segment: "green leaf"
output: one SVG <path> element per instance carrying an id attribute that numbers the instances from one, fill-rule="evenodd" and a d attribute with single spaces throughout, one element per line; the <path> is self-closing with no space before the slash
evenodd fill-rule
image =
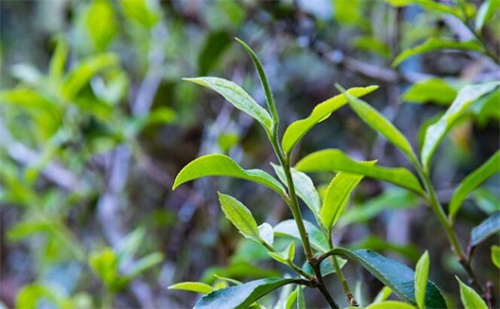
<path id="1" fill-rule="evenodd" d="M 500 198 L 494 194 L 490 190 L 483 188 L 479 188 L 472 193 L 472 195 L 474 202 L 481 210 L 487 214 L 491 214 L 496 211 L 500 211 Z"/>
<path id="2" fill-rule="evenodd" d="M 268 252 L 268 253 L 272 258 L 281 263 L 286 264 L 289 262 L 293 261 L 295 254 L 295 245 L 294 241 L 291 241 L 289 245 L 283 251 L 279 252 Z"/>
<path id="3" fill-rule="evenodd" d="M 347 99 L 344 94 L 339 94 L 317 105 L 308 117 L 294 122 L 288 126 L 283 136 L 282 143 L 283 150 L 288 154 L 292 151 L 294 147 L 308 131 L 310 131 L 315 125 L 329 117 L 332 113 L 347 103 Z M 378 86 L 370 86 L 366 87 L 361 87 L 351 88 L 346 92 L 355 97 L 361 97 L 378 89 Z"/>
<path id="4" fill-rule="evenodd" d="M 307 221 L 303 220 L 306 230 L 309 235 L 311 244 L 315 249 L 321 252 L 326 252 L 328 249 L 328 243 L 323 233 L 315 226 L 311 223 Z M 275 236 L 280 236 L 291 237 L 296 239 L 301 240 L 300 234 L 297 227 L 295 220 L 284 220 L 274 227 Z"/>
<path id="5" fill-rule="evenodd" d="M 235 107 L 251 116 L 261 124 L 269 135 L 272 133 L 273 125 L 271 117 L 267 111 L 262 107 L 248 94 L 238 85 L 230 81 L 221 78 L 213 77 L 198 77 L 196 78 L 183 78 L 183 80 L 187 81 L 206 87 L 215 91 L 221 95 Z"/>
<path id="6" fill-rule="evenodd" d="M 297 300 L 299 287 L 297 287 L 289 296 L 286 301 L 284 309 L 292 309 L 294 304 L 295 304 L 296 300 Z M 281 309 L 281 307 L 277 307 L 276 309 Z"/>
<path id="7" fill-rule="evenodd" d="M 118 259 L 117 257 L 111 248 L 106 248 L 100 251 L 92 253 L 89 258 L 89 264 L 91 268 L 101 279 L 108 287 L 116 284 L 118 277 Z"/>
<path id="8" fill-rule="evenodd" d="M 236 199 L 228 195 L 218 193 L 221 207 L 226 217 L 239 231 L 242 235 L 248 238 L 253 240 L 260 241 L 259 229 L 256 222 L 248 208 Z"/>
<path id="9" fill-rule="evenodd" d="M 475 31 L 479 33 L 484 26 L 486 24 L 491 20 L 495 13 L 499 11 L 500 7 L 500 0 L 485 0 L 481 5 L 479 9 L 475 18 Z"/>
<path id="10" fill-rule="evenodd" d="M 371 235 L 364 238 L 349 245 L 349 249 L 369 249 L 374 251 L 387 252 L 395 253 L 411 261 L 417 261 L 419 257 L 419 249 L 414 245 L 410 244 L 404 245 L 390 242 L 378 236 Z"/>
<path id="11" fill-rule="evenodd" d="M 333 250 L 333 254 L 343 256 L 360 264 L 384 284 L 393 290 L 402 300 L 410 303 L 416 305 L 415 295 L 414 278 L 415 274 L 411 268 L 395 260 L 383 256 L 370 250 L 356 250 L 352 251 L 342 248 L 337 248 Z M 428 280 L 425 296 L 425 308 L 447 308 L 446 302 L 441 293 L 434 283 Z"/>
<path id="12" fill-rule="evenodd" d="M 341 172 L 334 177 L 328 186 L 326 190 L 325 196 L 321 210 L 321 218 L 325 227 L 330 231 L 335 224 L 347 205 L 351 194 L 360 181 L 363 179 L 363 175 L 350 174 Z M 365 164 L 369 166 L 371 164 Z M 374 164 L 375 162 L 370 163 Z"/>
<path id="13" fill-rule="evenodd" d="M 355 161 L 340 150 L 336 149 L 326 149 L 310 154 L 299 161 L 295 167 L 297 170 L 305 172 L 320 172 L 329 171 L 342 172 L 361 175 L 386 181 L 414 192 L 420 195 L 423 191 L 419 182 L 415 176 L 408 170 L 404 168 L 390 168 L 373 165 L 369 166 L 365 163 L 361 161 Z"/>
<path id="14" fill-rule="evenodd" d="M 82 62 L 72 69 L 65 79 L 62 91 L 63 97 L 69 100 L 73 99 L 78 92 L 86 85 L 93 76 L 104 70 L 112 67 L 118 65 L 118 57 L 114 54 L 108 53 L 92 57 Z"/>
<path id="15" fill-rule="evenodd" d="M 30 309 L 34 309 L 39 308 L 38 304 L 40 300 L 50 301 L 49 302 L 57 307 L 63 307 L 64 301 L 57 293 L 46 285 L 38 283 L 34 283 L 23 286 L 19 291 L 16 297 L 16 308 Z"/>
<path id="16" fill-rule="evenodd" d="M 496 245 L 493 245 L 491 248 L 491 259 L 493 263 L 496 267 L 500 269 L 500 246 Z"/>
<path id="17" fill-rule="evenodd" d="M 267 173 L 261 170 L 255 169 L 249 170 L 245 170 L 241 167 L 229 157 L 221 154 L 210 154 L 198 158 L 189 163 L 179 172 L 174 182 L 173 189 L 186 182 L 196 179 L 209 176 L 228 176 L 247 180 L 262 184 L 282 195 L 286 195 L 284 188 L 277 180 Z"/>
<path id="18" fill-rule="evenodd" d="M 179 290 L 189 291 L 198 293 L 207 294 L 213 291 L 213 289 L 211 286 L 204 283 L 198 282 L 181 282 L 183 283 L 178 283 L 168 287 L 168 289 Z"/>
<path id="19" fill-rule="evenodd" d="M 298 286 L 297 289 L 298 293 L 297 298 L 297 309 L 307 309 L 306 304 L 305 298 L 304 287 L 302 286 Z"/>
<path id="20" fill-rule="evenodd" d="M 494 155 L 478 168 L 468 175 L 459 185 L 454 192 L 450 201 L 449 208 L 449 215 L 452 220 L 453 221 L 464 201 L 472 191 L 473 191 L 489 178 L 500 171 L 500 149 Z"/>
<path id="21" fill-rule="evenodd" d="M 471 237 L 470 246 L 476 246 L 490 236 L 500 231 L 500 211 L 496 212 L 486 219 L 480 224 L 474 228 L 471 233 Z"/>
<path id="22" fill-rule="evenodd" d="M 112 40 L 116 32 L 116 28 L 114 12 L 113 8 L 110 2 L 106 0 L 100 0 L 96 1 L 93 1 L 88 9 L 85 20 L 86 29 L 89 34 L 93 46 L 99 51 L 105 50 Z"/>
<path id="23" fill-rule="evenodd" d="M 260 239 L 261 239 L 267 243 L 267 244 L 272 245 L 274 241 L 274 232 L 272 226 L 268 223 L 264 223 L 258 226 L 259 234 Z"/>
<path id="24" fill-rule="evenodd" d="M 379 292 L 372 303 L 373 304 L 379 303 L 384 301 L 387 300 L 392 293 L 392 291 L 389 287 L 385 286 L 379 291 Z"/>
<path id="25" fill-rule="evenodd" d="M 368 125 L 381 134 L 389 141 L 406 154 L 410 158 L 414 157 L 414 153 L 410 144 L 405 137 L 396 127 L 374 108 L 364 101 L 356 98 L 347 93 L 349 104 L 358 116 Z M 336 85 L 339 90 L 345 93 L 345 91 L 340 85 Z"/>
<path id="26" fill-rule="evenodd" d="M 272 308 L 275 309 L 285 309 L 286 307 L 287 302 L 291 295 L 294 291 L 295 290 L 293 285 L 285 285 L 281 290 L 278 300 Z M 293 300 L 294 303 L 296 297 Z"/>
<path id="27" fill-rule="evenodd" d="M 59 36 L 57 39 L 57 43 L 55 51 L 50 61 L 49 74 L 52 79 L 57 81 L 60 80 L 64 73 L 66 63 L 68 54 L 68 46 L 63 36 Z"/>
<path id="28" fill-rule="evenodd" d="M 425 296 L 428 278 L 429 268 L 429 255 L 427 249 L 417 263 L 415 271 L 415 298 L 419 309 L 425 309 Z"/>
<path id="29" fill-rule="evenodd" d="M 500 83 L 500 82 L 490 82 L 482 84 L 469 85 L 461 89 L 453 103 L 442 117 L 435 123 L 430 126 L 429 127 L 426 132 L 421 154 L 421 159 L 425 170 L 428 171 L 430 166 L 431 159 L 439 144 L 445 135 L 454 124 L 459 117 L 463 115 L 472 102 L 485 95 L 493 91 Z"/>
<path id="30" fill-rule="evenodd" d="M 397 56 L 393 62 L 391 66 L 396 67 L 404 61 L 409 58 L 416 55 L 440 50 L 457 50 L 472 51 L 480 53 L 484 53 L 484 49 L 476 40 L 464 41 L 460 42 L 452 40 L 446 39 L 434 38 L 430 38 L 423 43 L 413 48 L 407 49 Z"/>
<path id="31" fill-rule="evenodd" d="M 292 178 L 297 194 L 305 203 L 311 210 L 316 216 L 320 213 L 321 201 L 318 193 L 311 179 L 304 173 L 300 172 L 293 168 L 291 170 Z M 271 163 L 278 177 L 282 182 L 286 184 L 287 182 L 286 176 L 282 167 L 278 165 Z"/>
<path id="32" fill-rule="evenodd" d="M 455 16 L 463 20 L 463 14 L 461 10 L 457 7 L 451 6 L 431 0 L 385 0 L 390 4 L 398 7 L 411 5 L 415 4 L 419 5 L 423 8 L 431 12 L 436 12 L 454 15 Z"/>
<path id="33" fill-rule="evenodd" d="M 480 295 L 479 295 L 471 288 L 466 285 L 457 277 L 456 278 L 459 283 L 460 289 L 460 293 L 462 304 L 463 304 L 465 309 L 487 309 L 488 307 Z"/>
<path id="34" fill-rule="evenodd" d="M 156 11 L 148 6 L 149 1 L 145 0 L 120 0 L 119 3 L 124 13 L 128 20 L 141 26 L 147 29 L 152 28 L 160 19 L 159 9 Z"/>
<path id="35" fill-rule="evenodd" d="M 253 281 L 237 286 L 233 286 L 211 292 L 200 299 L 196 304 L 194 308 L 197 309 L 211 309 L 215 308 L 222 309 L 241 309 L 246 308 L 265 295 L 287 284 L 295 283 L 299 282 L 295 279 L 288 279 L 273 277 L 269 278 Z"/>
<path id="36" fill-rule="evenodd" d="M 442 105 L 449 105 L 455 98 L 458 92 L 446 82 L 442 79 L 436 78 L 432 78 L 422 81 L 418 82 L 409 87 L 402 96 L 402 100 L 407 102 L 420 103 L 426 103 L 431 102 L 436 103 Z"/>
<path id="37" fill-rule="evenodd" d="M 377 303 L 368 306 L 364 309 L 414 309 L 415 307 L 407 303 L 395 301 L 386 301 Z"/>

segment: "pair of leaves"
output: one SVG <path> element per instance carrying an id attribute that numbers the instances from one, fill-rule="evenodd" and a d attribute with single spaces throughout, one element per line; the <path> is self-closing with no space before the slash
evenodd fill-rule
<path id="1" fill-rule="evenodd" d="M 332 251 L 334 255 L 340 255 L 361 265 L 369 271 L 373 275 L 392 290 L 403 300 L 412 304 L 416 305 L 417 301 L 415 297 L 415 286 L 414 282 L 415 274 L 412 269 L 401 263 L 395 260 L 390 259 L 383 256 L 370 250 L 356 250 L 352 251 L 342 248 L 337 248 Z M 425 292 L 425 308 L 447 308 L 446 303 L 441 293 L 434 283 L 427 281 Z"/>
<path id="2" fill-rule="evenodd" d="M 469 194 L 477 188 L 485 181 L 492 176 L 500 171 L 500 149 L 488 160 L 477 169 L 468 175 L 459 185 L 454 192 L 449 205 L 449 215 L 452 220 L 453 221 L 460 208 L 462 204 Z"/>
<path id="3" fill-rule="evenodd" d="M 473 85 L 469 85 L 461 89 L 451 106 L 441 118 L 435 123 L 428 127 L 426 131 L 424 142 L 421 153 L 421 158 L 424 170 L 429 171 L 431 159 L 439 144 L 445 135 L 461 116 L 465 113 L 467 109 L 474 101 L 487 94 L 495 90 L 500 84 L 500 82 L 490 82 L 488 83 Z"/>
<path id="4" fill-rule="evenodd" d="M 173 189 L 186 182 L 196 179 L 209 176 L 228 176 L 248 180 L 262 184 L 284 196 L 286 193 L 282 185 L 274 178 L 266 172 L 257 169 L 245 170 L 238 165 L 234 160 L 227 156 L 219 154 L 213 154 L 200 157 L 194 160 L 187 165 L 180 171 L 175 180 L 173 185 Z"/>
<path id="5" fill-rule="evenodd" d="M 417 178 L 408 170 L 404 168 L 390 168 L 373 165 L 369 165 L 364 162 L 354 160 L 338 149 L 327 149 L 310 154 L 299 161 L 295 167 L 297 170 L 305 172 L 318 172 L 331 171 L 355 174 L 386 181 L 419 194 L 422 194 L 423 190 Z"/>

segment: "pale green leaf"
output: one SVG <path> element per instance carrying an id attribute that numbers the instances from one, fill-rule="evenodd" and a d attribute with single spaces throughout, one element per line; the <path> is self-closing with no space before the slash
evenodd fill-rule
<path id="1" fill-rule="evenodd" d="M 407 303 L 396 301 L 386 301 L 377 303 L 368 306 L 364 309 L 414 309 L 415 307 Z"/>
<path id="2" fill-rule="evenodd" d="M 384 301 L 387 300 L 392 293 L 392 291 L 389 287 L 385 286 L 379 291 L 372 303 L 373 304 L 379 303 Z"/>
<path id="3" fill-rule="evenodd" d="M 218 193 L 221 206 L 222 210 L 227 218 L 239 231 L 242 235 L 250 239 L 254 240 L 259 241 L 260 239 L 259 229 L 256 222 L 249 209 L 244 205 L 236 199 L 228 195 Z"/>
<path id="4" fill-rule="evenodd" d="M 347 103 L 347 98 L 342 94 L 340 94 L 320 103 L 316 106 L 308 117 L 294 122 L 288 126 L 283 136 L 282 143 L 283 150 L 288 154 L 292 151 L 294 147 L 306 133 L 314 127 L 318 123 L 326 119 L 335 111 Z M 355 97 L 361 97 L 378 89 L 378 86 L 369 86 L 367 87 L 361 87 L 351 88 L 346 92 Z"/>
<path id="5" fill-rule="evenodd" d="M 371 178 L 380 179 L 394 184 L 412 191 L 418 194 L 422 194 L 422 188 L 418 180 L 411 172 L 404 168 L 390 168 L 373 165 L 368 167 L 365 162 L 354 160 L 338 149 L 327 149 L 310 154 L 297 163 L 295 169 L 306 172 L 344 172 L 354 174 L 363 175 Z"/>
<path id="6" fill-rule="evenodd" d="M 374 108 L 364 101 L 356 98 L 347 93 L 349 104 L 358 116 L 368 125 L 383 136 L 394 145 L 406 154 L 409 158 L 414 157 L 414 153 L 410 144 L 405 137 L 396 127 Z M 337 88 L 341 91 L 345 93 L 345 90 L 341 86 L 337 85 Z"/>
<path id="7" fill-rule="evenodd" d="M 93 1 L 89 7 L 85 19 L 86 29 L 89 35 L 94 48 L 100 51 L 105 50 L 112 40 L 116 32 L 116 26 L 114 12 L 111 2 L 106 0 L 99 0 L 97 1 Z"/>
<path id="8" fill-rule="evenodd" d="M 500 231 L 500 211 L 493 214 L 486 219 L 480 224 L 474 228 L 471 233 L 471 237 L 470 246 L 476 246 L 490 236 Z"/>
<path id="9" fill-rule="evenodd" d="M 495 13 L 497 13 L 500 9 L 500 0 L 485 0 L 481 5 L 479 9 L 475 18 L 475 31 L 479 33 L 484 26 L 486 24 L 491 20 Z"/>
<path id="10" fill-rule="evenodd" d="M 269 255 L 274 259 L 279 262 L 284 264 L 288 264 L 289 262 L 293 261 L 295 253 L 295 245 L 294 241 L 291 241 L 290 243 L 283 251 L 279 252 L 268 252 Z"/>
<path id="11" fill-rule="evenodd" d="M 298 295 L 298 289 L 300 288 L 296 288 L 289 296 L 286 301 L 284 309 L 292 309 L 297 299 Z M 275 308 L 278 309 L 282 309 L 280 308 Z"/>
<path id="12" fill-rule="evenodd" d="M 259 122 L 270 135 L 273 128 L 273 122 L 268 112 L 262 107 L 247 93 L 238 85 L 230 81 L 221 78 L 213 77 L 198 77 L 196 78 L 184 78 L 183 80 L 187 81 L 206 87 L 215 91 L 221 95 L 234 106 L 238 109 L 246 113 Z"/>
<path id="13" fill-rule="evenodd" d="M 256 182 L 268 187 L 281 195 L 285 195 L 285 191 L 282 185 L 277 180 L 267 173 L 261 170 L 255 169 L 249 170 L 245 170 L 238 165 L 234 160 L 227 156 L 219 154 L 210 154 L 198 158 L 189 163 L 180 171 L 175 180 L 173 185 L 173 189 L 186 182 L 203 177 L 214 176 L 226 176 L 238 178 Z"/>
<path id="14" fill-rule="evenodd" d="M 402 96 L 402 100 L 406 102 L 421 103 L 426 103 L 431 102 L 436 103 L 442 105 L 449 105 L 455 98 L 458 92 L 446 82 L 442 79 L 436 78 L 432 78 L 422 81 L 418 82 L 414 84 L 404 92 Z"/>
<path id="15" fill-rule="evenodd" d="M 303 220 L 304 225 L 306 230 L 309 235 L 311 244 L 315 249 L 321 252 L 326 252 L 328 249 L 328 243 L 323 233 L 315 226 L 311 223 L 305 220 Z M 291 237 L 301 241 L 301 239 L 296 222 L 293 220 L 284 220 L 274 227 L 275 236 L 281 237 L 279 236 Z"/>
<path id="16" fill-rule="evenodd" d="M 469 195 L 473 191 L 489 178 L 500 171 L 500 149 L 494 155 L 478 168 L 468 175 L 459 185 L 454 192 L 450 201 L 449 208 L 449 216 L 453 221 L 464 201 Z"/>
<path id="17" fill-rule="evenodd" d="M 273 244 L 274 240 L 274 232 L 272 226 L 268 223 L 264 223 L 258 226 L 259 233 L 259 237 L 268 244 L 271 245 Z"/>
<path id="18" fill-rule="evenodd" d="M 203 294 L 207 294 L 213 291 L 213 289 L 211 286 L 204 283 L 198 282 L 181 282 L 183 283 L 178 283 L 168 287 L 168 289 L 189 291 Z"/>
<path id="19" fill-rule="evenodd" d="M 426 132 L 421 154 L 421 159 L 425 170 L 428 171 L 430 166 L 431 159 L 439 144 L 445 135 L 454 124 L 459 117 L 463 115 L 472 102 L 485 95 L 493 91 L 500 83 L 500 82 L 490 82 L 488 83 L 473 85 L 469 85 L 461 89 L 453 103 L 442 117 L 435 123 L 428 127 Z"/>
<path id="20" fill-rule="evenodd" d="M 447 39 L 431 38 L 421 44 L 409 49 L 407 49 L 397 56 L 395 60 L 393 61 L 392 66 L 395 67 L 397 66 L 407 59 L 411 57 L 419 54 L 431 52 L 441 50 L 455 50 L 472 51 L 480 53 L 484 52 L 484 48 L 475 40 L 461 42 Z"/>
<path id="21" fill-rule="evenodd" d="M 457 276 L 456 278 L 459 283 L 460 289 L 460 294 L 462 303 L 465 309 L 487 309 L 488 307 L 480 295 L 461 281 Z"/>
<path id="22" fill-rule="evenodd" d="M 111 248 L 105 248 L 100 251 L 97 251 L 90 254 L 89 261 L 90 268 L 94 271 L 107 286 L 112 286 L 110 285 L 116 284 L 118 277 L 118 259 L 116 255 Z"/>
<path id="23" fill-rule="evenodd" d="M 362 175 L 345 173 L 341 172 L 334 177 L 328 186 L 326 190 L 325 196 L 321 210 L 321 218 L 324 225 L 330 231 L 337 221 L 347 205 L 351 194 L 355 188 L 364 176 Z M 376 162 L 371 162 L 371 164 L 367 162 L 367 166 L 373 165 Z"/>
<path id="24" fill-rule="evenodd" d="M 160 18 L 159 10 L 155 10 L 148 5 L 151 1 L 143 0 L 122 0 L 118 2 L 122 9 L 126 18 L 130 21 L 147 29 L 149 29 L 159 22 Z"/>
<path id="25" fill-rule="evenodd" d="M 496 245 L 493 245 L 491 248 L 491 259 L 493 263 L 496 267 L 500 269 L 500 246 Z"/>
<path id="26" fill-rule="evenodd" d="M 318 215 L 320 211 L 321 200 L 312 180 L 304 173 L 300 172 L 293 168 L 292 167 L 291 172 L 292 178 L 295 188 L 297 194 L 305 203 L 311 210 L 315 215 Z M 286 184 L 287 182 L 286 176 L 282 167 L 278 165 L 271 163 L 278 177 L 282 182 Z"/>
<path id="27" fill-rule="evenodd" d="M 34 309 L 39 308 L 38 304 L 40 300 L 44 300 L 57 307 L 62 307 L 64 303 L 64 299 L 53 289 L 46 285 L 39 283 L 34 283 L 25 285 L 21 288 L 17 294 L 16 299 L 16 308 L 30 309 Z"/>
<path id="28" fill-rule="evenodd" d="M 429 254 L 426 250 L 417 263 L 415 271 L 415 297 L 418 308 L 423 309 L 425 308 L 425 296 L 426 290 L 429 271 Z"/>
<path id="29" fill-rule="evenodd" d="M 60 80 L 64 73 L 66 63 L 68 54 L 68 46 L 63 36 L 57 37 L 57 43 L 55 51 L 52 57 L 50 62 L 49 73 L 50 77 L 54 80 Z"/>

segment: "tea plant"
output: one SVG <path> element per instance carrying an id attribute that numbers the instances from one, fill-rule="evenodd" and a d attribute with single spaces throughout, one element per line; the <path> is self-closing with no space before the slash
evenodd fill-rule
<path id="1" fill-rule="evenodd" d="M 273 227 L 265 222 L 259 225 L 248 208 L 234 197 L 219 192 L 219 202 L 226 217 L 240 232 L 243 236 L 264 246 L 272 258 L 288 267 L 296 274 L 292 277 L 271 277 L 242 284 L 231 279 L 225 279 L 234 286 L 221 288 L 194 282 L 179 283 L 169 288 L 192 291 L 207 294 L 196 303 L 195 308 L 244 308 L 252 305 L 263 306 L 256 302 L 265 295 L 283 286 L 293 284 L 298 286 L 294 293 L 290 293 L 286 302 L 290 305 L 296 300 L 299 307 L 305 306 L 302 289 L 306 287 L 318 289 L 332 308 L 338 308 L 338 301 L 334 300 L 323 279 L 327 275 L 335 273 L 339 280 L 346 298 L 351 306 L 359 306 L 342 271 L 346 259 L 364 267 L 395 293 L 404 303 L 385 303 L 371 304 L 368 308 L 406 307 L 445 308 L 446 302 L 435 284 L 427 280 L 428 266 L 428 253 L 424 254 L 415 272 L 405 265 L 369 250 L 351 250 L 334 246 L 332 239 L 333 228 L 347 206 L 351 194 L 357 185 L 365 176 L 386 181 L 412 192 L 428 202 L 443 226 L 454 250 L 470 276 L 478 292 L 483 292 L 470 265 L 470 255 L 466 255 L 453 229 L 453 219 L 465 197 L 481 183 L 499 170 L 500 151 L 465 180 L 457 189 L 452 200 L 452 210 L 446 215 L 429 177 L 432 155 L 447 132 L 473 102 L 497 89 L 500 83 L 496 82 L 467 86 L 459 94 L 445 115 L 428 129 L 420 160 L 404 135 L 378 112 L 359 98 L 376 90 L 378 86 L 358 87 L 346 90 L 336 85 L 342 93 L 317 105 L 308 117 L 294 122 L 286 128 L 281 141 L 279 137 L 279 116 L 269 84 L 261 63 L 251 48 L 242 41 L 238 40 L 250 56 L 257 70 L 265 93 L 268 110 L 261 107 L 242 88 L 230 81 L 214 77 L 185 78 L 186 80 L 214 90 L 237 108 L 257 120 L 264 129 L 280 165 L 272 164 L 278 179 L 260 169 L 244 169 L 228 156 L 219 154 L 209 154 L 196 159 L 184 167 L 176 177 L 173 189 L 186 182 L 208 176 L 226 176 L 248 180 L 265 186 L 279 194 L 291 211 L 293 219 L 282 222 Z M 328 117 L 339 108 L 348 104 L 362 120 L 385 137 L 405 154 L 417 172 L 418 178 L 410 171 L 404 168 L 390 168 L 376 165 L 376 161 L 356 161 L 338 149 L 323 150 L 306 156 L 292 168 L 291 163 L 291 154 L 297 144 L 315 125 Z M 321 200 L 312 180 L 303 172 L 336 172 Z M 284 237 L 300 240 L 307 263 L 303 268 L 295 263 L 295 245 L 293 240 L 285 249 L 275 246 L 274 237 Z M 499 217 L 496 213 L 488 221 L 474 230 L 478 242 L 499 230 L 495 223 Z M 316 219 L 316 224 L 303 220 L 298 198 L 304 202 Z M 471 298 L 482 300 L 472 289 L 463 285 L 462 298 L 465 304 Z"/>

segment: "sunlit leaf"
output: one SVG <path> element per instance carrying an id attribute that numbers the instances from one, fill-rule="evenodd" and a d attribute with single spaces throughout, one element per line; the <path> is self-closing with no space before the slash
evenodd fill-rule
<path id="1" fill-rule="evenodd" d="M 484 48 L 475 40 L 461 42 L 447 39 L 431 38 L 421 44 L 409 49 L 407 49 L 397 56 L 395 60 L 393 61 L 392 66 L 395 67 L 397 66 L 407 59 L 416 55 L 440 50 L 455 50 L 472 51 L 481 53 L 484 52 Z"/>
<path id="2" fill-rule="evenodd" d="M 260 239 L 259 229 L 255 220 L 250 211 L 247 207 L 237 200 L 231 196 L 220 193 L 218 193 L 221 207 L 227 219 L 238 229 L 241 234 L 250 239 L 254 240 L 259 241 Z"/>
<path id="3" fill-rule="evenodd" d="M 230 81 L 221 78 L 213 77 L 199 77 L 195 78 L 184 78 L 183 80 L 187 81 L 206 87 L 215 91 L 221 95 L 235 107 L 251 116 L 261 124 L 270 135 L 272 131 L 273 126 L 271 117 L 267 111 L 262 107 L 238 85 Z"/>
<path id="4" fill-rule="evenodd" d="M 338 149 L 327 149 L 310 154 L 299 161 L 295 167 L 298 170 L 305 172 L 342 172 L 361 175 L 372 178 L 379 179 L 389 182 L 412 191 L 418 194 L 422 194 L 422 188 L 418 180 L 410 171 L 404 168 L 388 168 L 375 165 L 371 166 L 367 165 L 366 162 L 358 161 L 354 160 Z"/>
<path id="5" fill-rule="evenodd" d="M 500 231 L 500 211 L 496 212 L 486 219 L 480 224 L 474 228 L 471 233 L 471 237 L 470 246 L 476 246 L 490 236 Z"/>
<path id="6" fill-rule="evenodd" d="M 192 161 L 181 170 L 174 181 L 173 189 L 186 182 L 196 179 L 209 176 L 226 176 L 239 178 L 259 183 L 268 187 L 282 195 L 284 195 L 285 191 L 282 185 L 277 180 L 267 173 L 261 170 L 255 169 L 249 170 L 245 170 L 241 167 L 229 157 L 221 154 L 212 154 L 200 157 Z"/>
<path id="7" fill-rule="evenodd" d="M 460 294 L 462 303 L 465 309 L 487 309 L 488 307 L 480 295 L 479 295 L 471 288 L 466 285 L 457 277 L 456 278 L 459 283 L 460 289 Z"/>
<path id="8" fill-rule="evenodd" d="M 315 125 L 329 117 L 332 113 L 347 103 L 347 99 L 344 95 L 340 94 L 320 103 L 316 106 L 308 117 L 294 122 L 288 126 L 283 136 L 282 142 L 282 146 L 285 153 L 290 153 L 294 147 L 308 131 L 312 129 Z M 369 86 L 367 87 L 361 87 L 351 88 L 346 92 L 355 97 L 361 97 L 378 89 L 378 86 Z"/>
<path id="9" fill-rule="evenodd" d="M 304 220 L 304 225 L 307 232 L 308 232 L 311 244 L 314 248 L 322 252 L 328 251 L 328 243 L 323 233 L 315 226 L 311 223 Z M 274 227 L 275 236 L 282 236 L 291 237 L 296 239 L 301 240 L 300 234 L 297 226 L 295 220 L 284 220 Z"/>
<path id="10" fill-rule="evenodd" d="M 425 296 L 426 290 L 429 271 L 429 254 L 426 250 L 419 260 L 416 266 L 415 273 L 415 298 L 419 309 L 425 309 Z"/>
<path id="11" fill-rule="evenodd" d="M 89 260 L 89 264 L 91 268 L 101 279 L 106 285 L 111 286 L 117 282 L 118 276 L 118 259 L 117 257 L 111 248 L 105 248 L 105 249 L 91 253 Z"/>
<path id="12" fill-rule="evenodd" d="M 484 95 L 493 91 L 500 83 L 498 82 L 483 83 L 485 84 L 470 85 L 465 87 L 460 90 L 455 100 L 443 116 L 435 123 L 428 128 L 426 132 L 424 143 L 421 154 L 421 159 L 425 170 L 429 171 L 431 159 L 439 144 L 445 135 L 455 123 L 457 119 L 459 119 L 471 104 L 471 103 Z"/>
<path id="13" fill-rule="evenodd" d="M 265 295 L 287 284 L 297 283 L 297 280 L 272 277 L 264 279 L 249 282 L 241 285 L 228 287 L 224 289 L 217 290 L 210 293 L 201 298 L 196 304 L 194 308 L 197 309 L 211 309 L 215 308 L 224 309 L 241 309 L 246 308 Z"/>
<path id="14" fill-rule="evenodd" d="M 460 209 L 464 201 L 472 191 L 479 187 L 482 183 L 492 176 L 500 171 L 500 151 L 497 151 L 496 153 L 478 168 L 468 175 L 458 186 L 454 192 L 450 201 L 449 208 L 449 214 L 452 221 Z"/>
<path id="15" fill-rule="evenodd" d="M 168 289 L 189 291 L 203 294 L 207 294 L 213 291 L 213 289 L 211 286 L 204 283 L 198 282 L 181 282 L 183 283 L 178 283 L 168 287 Z"/>

